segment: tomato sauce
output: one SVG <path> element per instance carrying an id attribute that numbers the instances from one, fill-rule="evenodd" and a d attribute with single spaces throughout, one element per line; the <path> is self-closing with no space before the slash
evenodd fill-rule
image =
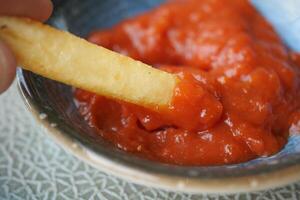
<path id="1" fill-rule="evenodd" d="M 98 130 L 99 134 L 119 148 L 146 158 L 161 162 L 180 165 L 218 165 L 244 162 L 258 157 L 271 155 L 277 153 L 287 141 L 289 134 L 294 134 L 300 130 L 300 104 L 299 75 L 300 57 L 285 46 L 273 29 L 267 22 L 250 4 L 247 0 L 174 0 L 165 3 L 157 8 L 146 13 L 124 21 L 110 29 L 97 31 L 90 35 L 89 41 L 129 56 L 163 70 L 177 74 L 181 81 L 176 88 L 173 101 L 169 108 L 158 112 L 120 101 L 108 99 L 82 90 L 76 90 L 75 95 L 79 103 L 79 111 L 84 116 L 91 126 Z"/>

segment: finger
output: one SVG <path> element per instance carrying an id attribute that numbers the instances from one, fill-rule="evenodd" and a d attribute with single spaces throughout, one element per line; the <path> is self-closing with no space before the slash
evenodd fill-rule
<path id="1" fill-rule="evenodd" d="M 12 53 L 6 45 L 1 41 L 0 42 L 0 93 L 4 92 L 9 86 L 13 81 L 15 76 L 16 70 L 16 62 L 12 54 Z"/>
<path id="2" fill-rule="evenodd" d="M 0 15 L 9 15 L 27 17 L 38 20 L 43 21 L 47 20 L 50 16 L 53 8 L 53 6 L 50 0 L 0 0 Z"/>

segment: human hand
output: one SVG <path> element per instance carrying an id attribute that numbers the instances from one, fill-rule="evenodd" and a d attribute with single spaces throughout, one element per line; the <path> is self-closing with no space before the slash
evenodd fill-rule
<path id="1" fill-rule="evenodd" d="M 27 17 L 31 18 L 36 20 L 43 21 L 47 20 L 51 14 L 53 6 L 50 0 L 0 0 L 0 15 L 9 15 Z M 0 39 L 0 93 L 4 92 L 9 86 L 12 82 L 15 76 L 16 62 L 12 53 L 8 47 Z"/>

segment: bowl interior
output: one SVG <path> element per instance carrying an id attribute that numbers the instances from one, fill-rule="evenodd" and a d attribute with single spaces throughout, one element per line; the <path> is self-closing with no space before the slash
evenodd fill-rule
<path id="1" fill-rule="evenodd" d="M 173 176 L 178 176 L 196 178 L 220 178 L 237 177 L 268 172 L 300 163 L 300 136 L 294 136 L 290 138 L 288 143 L 282 151 L 275 155 L 270 157 L 256 159 L 245 163 L 232 165 L 208 167 L 185 167 L 169 165 L 146 160 L 124 152 L 114 147 L 103 139 L 92 129 L 78 112 L 73 97 L 73 88 L 47 79 L 34 74 L 30 72 L 19 69 L 18 76 L 21 89 L 29 104 L 40 113 L 47 115 L 47 122 L 58 129 L 69 138 L 76 141 L 86 148 L 92 151 L 97 155 L 111 160 L 118 164 L 149 172 Z M 84 37 L 91 31 L 112 26 L 121 20 L 137 14 L 155 6 L 162 2 L 162 0 L 88 0 L 84 1 L 80 0 L 65 0 L 63 1 L 54 1 L 55 9 L 53 16 L 48 23 L 61 29 L 67 30 L 77 35 Z"/>

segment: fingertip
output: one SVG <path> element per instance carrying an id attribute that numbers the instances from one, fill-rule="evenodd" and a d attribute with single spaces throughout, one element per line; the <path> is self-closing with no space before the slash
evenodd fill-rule
<path id="1" fill-rule="evenodd" d="M 13 82 L 16 72 L 16 62 L 12 53 L 8 47 L 1 41 L 0 42 L 0 93 L 4 92 L 11 84 Z"/>
<path id="2" fill-rule="evenodd" d="M 40 16 L 38 16 L 38 20 L 42 21 L 46 21 L 51 15 L 53 10 L 53 5 L 52 1 L 48 0 L 42 0 L 40 3 L 41 9 Z"/>
<path id="3" fill-rule="evenodd" d="M 12 0 L 6 1 L 8 0 L 0 0 L 0 15 L 18 16 L 23 17 L 28 17 L 37 20 L 41 21 L 45 21 L 50 17 L 53 10 L 53 5 L 51 1 L 49 0 Z"/>

